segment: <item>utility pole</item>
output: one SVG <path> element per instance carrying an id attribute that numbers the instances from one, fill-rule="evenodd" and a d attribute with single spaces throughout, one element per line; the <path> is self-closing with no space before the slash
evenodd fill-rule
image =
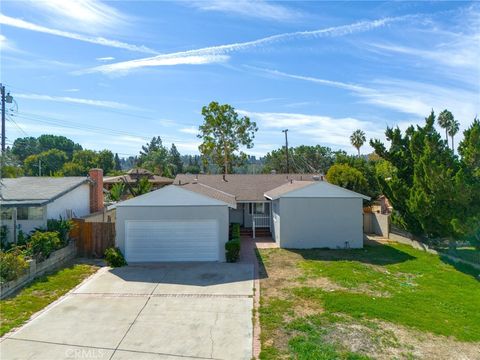
<path id="1" fill-rule="evenodd" d="M 287 175 L 289 172 L 289 158 L 288 143 L 288 139 L 287 132 L 288 134 L 288 129 L 285 129 L 281 131 L 284 133 L 285 133 L 285 138 L 286 156 L 286 161 Z"/>
<path id="2" fill-rule="evenodd" d="M 8 103 L 12 103 L 13 99 L 13 98 L 10 94 L 10 93 L 5 94 L 5 86 L 1 83 L 0 82 L 1 102 L 1 133 L 2 131 L 1 138 L 1 148 L 2 156 L 5 152 L 6 148 L 5 149 L 6 136 L 5 129 L 6 111 L 5 104 Z"/>
<path id="3" fill-rule="evenodd" d="M 6 140 L 5 127 L 5 86 L 3 86 L 0 82 L 1 100 L 1 130 L 2 134 L 1 141 L 1 151 L 3 155 L 5 152 L 5 144 Z"/>

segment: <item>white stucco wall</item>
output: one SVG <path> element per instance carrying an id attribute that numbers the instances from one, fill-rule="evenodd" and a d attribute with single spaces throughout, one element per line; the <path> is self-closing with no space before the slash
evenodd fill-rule
<path id="1" fill-rule="evenodd" d="M 116 212 L 116 244 L 124 254 L 125 252 L 125 221 L 128 220 L 182 220 L 180 221 L 209 219 L 217 220 L 219 225 L 218 229 L 219 233 L 219 253 L 218 255 L 219 261 L 225 262 L 225 249 L 224 244 L 228 241 L 229 229 L 229 212 L 227 204 L 217 206 L 129 206 L 117 207 Z"/>
<path id="2" fill-rule="evenodd" d="M 276 240 L 282 248 L 345 248 L 347 241 L 350 248 L 363 248 L 362 198 L 281 198 L 279 200 L 280 215 L 279 222 L 280 235 L 276 232 Z"/>
<path id="3" fill-rule="evenodd" d="M 77 217 L 81 217 L 86 215 L 90 213 L 90 202 L 89 198 L 90 194 L 90 188 L 88 184 L 82 184 L 82 185 L 67 193 L 48 204 L 47 205 L 47 219 L 57 219 L 61 216 L 62 218 L 66 218 L 66 210 L 69 209 L 73 210 L 74 216 Z"/>
<path id="4" fill-rule="evenodd" d="M 271 227 L 272 237 L 275 242 L 279 243 L 280 241 L 280 210 L 279 206 L 281 200 L 277 199 L 273 201 L 272 202 L 272 220 L 273 226 Z"/>

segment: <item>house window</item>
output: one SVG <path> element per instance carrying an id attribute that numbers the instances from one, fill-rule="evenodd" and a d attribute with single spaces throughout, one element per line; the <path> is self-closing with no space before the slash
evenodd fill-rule
<path id="1" fill-rule="evenodd" d="M 13 210 L 10 208 L 4 208 L 6 209 L 2 209 L 0 213 L 1 214 L 0 216 L 1 220 L 11 220 L 12 218 L 12 214 Z"/>
<path id="2" fill-rule="evenodd" d="M 252 215 L 256 214 L 259 215 L 265 214 L 269 214 L 270 210 L 270 204 L 268 203 L 250 203 L 249 206 L 249 213 Z"/>
<path id="3" fill-rule="evenodd" d="M 17 219 L 20 220 L 43 220 L 44 216 L 43 211 L 44 213 L 44 211 L 43 207 L 19 207 L 21 208 L 17 208 Z"/>

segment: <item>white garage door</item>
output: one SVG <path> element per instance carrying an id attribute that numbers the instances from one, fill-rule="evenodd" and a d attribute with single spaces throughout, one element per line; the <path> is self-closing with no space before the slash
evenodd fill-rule
<path id="1" fill-rule="evenodd" d="M 125 254 L 127 261 L 134 262 L 179 261 L 219 261 L 219 250 L 218 225 L 217 220 L 203 220 L 193 221 L 169 220 L 167 221 L 126 221 L 125 226 L 126 254 Z"/>

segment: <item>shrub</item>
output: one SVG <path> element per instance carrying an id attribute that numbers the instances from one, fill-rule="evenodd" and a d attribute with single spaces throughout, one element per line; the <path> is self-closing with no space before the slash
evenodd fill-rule
<path id="1" fill-rule="evenodd" d="M 5 252 L 0 251 L 0 283 L 11 281 L 16 279 L 23 274 L 28 267 L 28 264 L 20 250 L 13 249 L 13 251 Z"/>
<path id="2" fill-rule="evenodd" d="M 112 247 L 105 250 L 105 259 L 110 267 L 119 267 L 123 266 L 128 265 L 122 253 L 119 248 L 114 248 Z"/>
<path id="3" fill-rule="evenodd" d="M 72 229 L 74 226 L 73 222 L 71 220 L 63 219 L 60 216 L 60 219 L 48 219 L 47 222 L 47 231 L 50 232 L 58 232 L 60 240 L 61 240 L 64 245 L 67 245 L 69 238 L 69 234 Z"/>
<path id="4" fill-rule="evenodd" d="M 17 246 L 26 246 L 30 239 L 30 236 L 26 234 L 21 230 L 18 231 L 17 240 Z"/>
<path id="5" fill-rule="evenodd" d="M 31 236 L 27 248 L 28 252 L 39 261 L 43 261 L 45 259 L 49 257 L 52 252 L 62 247 L 62 242 L 59 237 L 59 232 L 48 232 L 35 231 Z"/>
<path id="6" fill-rule="evenodd" d="M 8 241 L 8 227 L 5 225 L 1 225 L 0 228 L 0 250 L 3 251 L 7 251 L 12 248 L 12 243 Z"/>
<path id="7" fill-rule="evenodd" d="M 240 251 L 240 239 L 236 238 L 238 239 L 233 239 L 225 243 L 226 255 L 227 262 L 235 262 L 239 259 Z"/>
<path id="8" fill-rule="evenodd" d="M 240 237 L 240 224 L 236 223 L 233 223 L 232 226 L 231 235 L 231 239 L 239 239 Z"/>

